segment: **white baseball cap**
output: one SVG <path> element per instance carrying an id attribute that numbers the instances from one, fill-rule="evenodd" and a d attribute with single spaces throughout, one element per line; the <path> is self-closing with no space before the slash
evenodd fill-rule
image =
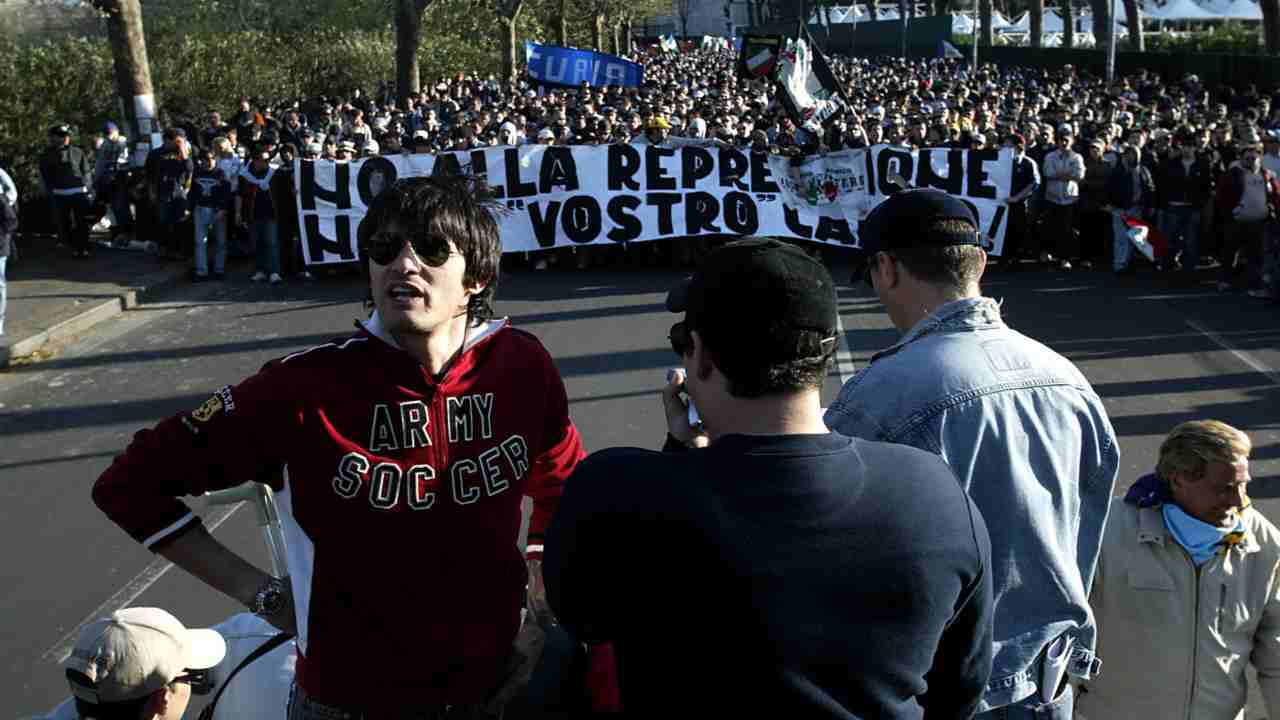
<path id="1" fill-rule="evenodd" d="M 187 629 L 170 613 L 158 608 L 137 607 L 123 609 L 85 626 L 64 665 L 67 669 L 76 672 L 67 674 L 72 692 L 77 698 L 92 704 L 113 703 L 142 698 L 164 687 L 188 670 L 204 670 L 217 666 L 226 654 L 226 643 L 219 633 L 210 629 Z"/>
<path id="2" fill-rule="evenodd" d="M 538 140 L 547 139 L 555 139 L 555 134 L 550 128 L 544 127 L 538 132 L 537 137 Z"/>
<path id="3" fill-rule="evenodd" d="M 499 133 L 517 134 L 517 129 L 514 123 L 509 121 L 502 123 L 499 127 Z"/>

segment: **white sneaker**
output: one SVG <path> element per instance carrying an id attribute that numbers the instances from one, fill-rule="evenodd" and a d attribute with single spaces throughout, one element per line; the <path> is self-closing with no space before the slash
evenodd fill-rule
<path id="1" fill-rule="evenodd" d="M 256 283 L 264 281 L 267 277 L 265 273 L 260 271 L 251 276 L 251 281 Z"/>
<path id="2" fill-rule="evenodd" d="M 309 280 L 313 279 L 313 275 L 308 271 L 304 271 L 298 274 L 298 278 L 305 280 Z"/>
<path id="3" fill-rule="evenodd" d="M 537 270 L 546 270 L 548 267 L 548 261 L 545 259 L 540 259 L 535 262 L 534 269 Z"/>
<path id="4" fill-rule="evenodd" d="M 272 285 L 276 285 L 282 282 L 281 276 L 277 273 L 271 273 L 269 280 Z"/>

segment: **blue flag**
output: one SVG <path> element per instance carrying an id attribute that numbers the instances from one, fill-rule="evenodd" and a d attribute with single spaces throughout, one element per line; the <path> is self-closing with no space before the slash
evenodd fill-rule
<path id="1" fill-rule="evenodd" d="M 527 75 L 532 79 L 544 83 L 557 85 L 576 86 L 585 81 L 594 86 L 614 85 L 637 87 L 643 83 L 643 66 L 616 56 L 590 51 L 526 42 Z"/>

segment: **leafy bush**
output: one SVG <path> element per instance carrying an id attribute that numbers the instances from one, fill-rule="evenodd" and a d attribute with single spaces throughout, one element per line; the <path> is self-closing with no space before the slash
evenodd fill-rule
<path id="1" fill-rule="evenodd" d="M 1246 54 L 1254 55 L 1264 54 L 1265 50 L 1258 27 L 1228 22 L 1222 26 L 1205 31 L 1176 36 L 1171 34 L 1163 33 L 1148 34 L 1145 39 L 1147 50 L 1152 52 Z"/>
<path id="2" fill-rule="evenodd" d="M 167 3 L 162 0 L 143 4 L 175 8 L 175 14 L 160 17 L 149 13 L 145 22 L 152 81 L 163 121 L 183 116 L 200 118 L 208 109 L 220 109 L 228 115 L 241 95 L 277 101 L 322 95 L 348 95 L 355 87 L 371 92 L 383 81 L 394 78 L 394 36 L 390 14 L 324 15 L 300 29 L 291 3 L 278 3 L 281 13 L 259 24 L 276 30 L 245 29 L 252 21 L 199 12 L 207 3 Z M 111 50 L 103 33 L 73 38 L 50 32 L 44 38 L 0 33 L 0 155 L 0 164 L 11 169 L 24 192 L 35 191 L 39 156 L 45 146 L 47 127 L 63 121 L 76 128 L 75 142 L 91 149 L 93 136 L 109 118 L 120 122 L 123 116 L 115 88 Z M 420 74 L 424 84 L 457 71 L 498 73 L 500 62 L 497 18 L 488 4 L 461 0 L 438 0 L 429 7 L 423 22 L 423 41 L 419 51 Z M 544 15 L 524 12 L 516 28 L 520 39 L 548 40 Z"/>

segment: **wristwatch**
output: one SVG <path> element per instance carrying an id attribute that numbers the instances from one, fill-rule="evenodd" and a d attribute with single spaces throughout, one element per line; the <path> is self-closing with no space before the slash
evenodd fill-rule
<path id="1" fill-rule="evenodd" d="M 286 597 L 286 586 L 282 579 L 272 577 L 258 590 L 249 608 L 255 615 L 266 618 L 276 615 L 283 607 Z"/>

